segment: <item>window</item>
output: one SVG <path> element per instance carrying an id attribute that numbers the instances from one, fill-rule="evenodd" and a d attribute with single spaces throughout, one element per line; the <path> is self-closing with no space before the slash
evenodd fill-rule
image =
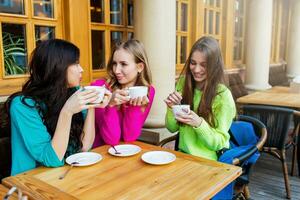
<path id="1" fill-rule="evenodd" d="M 189 43 L 190 37 L 189 38 L 190 31 L 189 26 L 190 16 L 189 18 L 190 1 L 186 0 L 177 0 L 176 3 L 176 70 L 177 74 L 181 72 L 188 55 L 189 51 Z"/>
<path id="2" fill-rule="evenodd" d="M 235 14 L 234 17 L 234 28 L 233 55 L 233 60 L 235 65 L 239 65 L 244 63 L 244 54 L 245 26 L 245 0 L 235 0 L 234 9 Z"/>
<path id="3" fill-rule="evenodd" d="M 62 38 L 62 20 L 58 11 L 62 9 L 60 4 L 54 5 L 54 0 L 2 0 L 0 3 L 0 47 L 1 51 L 0 58 L 1 65 L 0 72 L 0 95 L 4 95 L 9 94 L 20 89 L 20 87 L 27 77 L 29 57 L 34 48 L 40 41 L 57 37 Z"/>
<path id="4" fill-rule="evenodd" d="M 222 17 L 222 1 L 220 0 L 203 0 L 204 12 L 203 35 L 208 35 L 213 37 L 217 39 L 221 45 L 222 26 L 221 19 L 222 21 L 221 15 Z"/>
<path id="5" fill-rule="evenodd" d="M 91 57 L 93 73 L 93 78 L 103 77 L 105 74 L 105 67 L 111 53 L 111 51 L 114 46 L 116 42 L 120 42 L 134 37 L 133 32 L 133 27 L 134 23 L 133 18 L 133 0 L 111 0 L 107 1 L 103 0 L 90 0 L 91 38 L 91 46 L 92 52 Z M 105 2 L 109 2 L 108 4 Z"/>
<path id="6" fill-rule="evenodd" d="M 289 13 L 289 1 L 285 1 L 275 0 L 273 2 L 273 10 L 272 31 L 272 40 L 271 47 L 270 62 L 273 63 L 278 63 L 283 61 L 287 59 L 285 58 L 287 42 L 286 44 L 287 38 L 288 23 Z"/>

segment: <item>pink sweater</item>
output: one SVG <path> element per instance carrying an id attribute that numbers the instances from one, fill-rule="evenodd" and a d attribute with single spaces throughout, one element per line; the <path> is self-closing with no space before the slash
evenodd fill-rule
<path id="1" fill-rule="evenodd" d="M 104 144 L 116 145 L 119 144 L 120 140 L 127 142 L 134 141 L 140 136 L 143 125 L 148 115 L 154 99 L 155 91 L 154 87 L 150 85 L 149 90 L 149 95 L 148 93 L 149 102 L 146 108 L 142 111 L 140 106 L 134 106 L 127 104 L 122 104 L 119 108 L 115 106 L 113 107 L 108 106 L 104 108 L 97 108 L 95 111 L 95 122 L 96 134 L 93 146 L 93 148 L 97 147 Z M 97 80 L 90 85 L 101 86 L 106 85 L 107 90 L 109 88 L 108 84 L 103 80 Z"/>

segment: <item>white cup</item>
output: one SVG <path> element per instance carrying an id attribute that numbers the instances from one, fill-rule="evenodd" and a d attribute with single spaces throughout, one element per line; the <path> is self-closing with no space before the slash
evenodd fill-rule
<path id="1" fill-rule="evenodd" d="M 85 86 L 84 88 L 87 90 L 94 90 L 100 93 L 99 94 L 99 95 L 97 99 L 93 102 L 91 103 L 98 104 L 103 100 L 106 88 L 103 86 Z"/>
<path id="2" fill-rule="evenodd" d="M 148 87 L 144 86 L 135 86 L 133 87 L 129 87 L 129 94 L 130 98 L 134 98 L 147 96 L 148 92 Z"/>
<path id="3" fill-rule="evenodd" d="M 174 105 L 173 104 L 172 109 L 174 116 L 175 116 L 179 114 L 189 114 L 190 112 L 190 105 L 185 104 L 183 105 Z"/>

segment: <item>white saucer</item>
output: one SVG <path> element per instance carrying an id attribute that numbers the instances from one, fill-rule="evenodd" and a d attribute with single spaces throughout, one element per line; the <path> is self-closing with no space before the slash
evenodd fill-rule
<path id="1" fill-rule="evenodd" d="M 168 164 L 176 160 L 176 156 L 173 154 L 169 152 L 165 151 L 150 151 L 145 153 L 144 153 L 141 158 L 143 161 L 149 164 L 157 165 L 161 165 Z"/>
<path id="2" fill-rule="evenodd" d="M 115 150 L 111 147 L 108 149 L 108 153 L 114 156 L 125 157 L 134 155 L 140 152 L 141 150 L 141 148 L 139 146 L 130 144 L 121 144 L 123 145 L 118 145 L 114 146 L 115 148 L 120 154 L 116 154 Z"/>
<path id="3" fill-rule="evenodd" d="M 80 152 L 82 153 L 77 153 L 72 155 L 68 157 L 67 156 L 66 163 L 68 163 L 70 165 L 75 162 L 77 162 L 77 164 L 73 164 L 73 166 L 86 166 L 94 164 L 102 160 L 102 156 L 100 154 L 93 152 Z"/>

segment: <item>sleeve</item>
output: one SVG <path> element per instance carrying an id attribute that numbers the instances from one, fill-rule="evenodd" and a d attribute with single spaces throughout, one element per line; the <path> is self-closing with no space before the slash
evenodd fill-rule
<path id="1" fill-rule="evenodd" d="M 173 133 L 179 130 L 179 126 L 177 121 L 174 116 L 172 110 L 169 108 L 167 108 L 167 111 L 165 119 L 165 124 L 167 129 L 172 133 Z"/>
<path id="2" fill-rule="evenodd" d="M 204 119 L 201 125 L 193 130 L 197 133 L 197 138 L 208 148 L 213 151 L 217 151 L 223 148 L 229 148 L 229 142 L 230 136 L 228 132 L 231 125 L 232 121 L 236 114 L 235 104 L 230 91 L 227 89 L 226 91 L 222 92 L 218 98 L 214 102 L 213 109 L 213 113 L 215 117 L 216 123 L 216 127 L 214 128 L 209 125 Z"/>
<path id="3" fill-rule="evenodd" d="M 64 160 L 59 160 L 52 146 L 51 141 L 51 137 L 47 130 L 47 129 L 42 120 L 36 108 L 31 108 L 23 104 L 19 99 L 15 98 L 11 106 L 10 111 L 12 123 L 16 125 L 22 141 L 23 141 L 26 148 L 30 155 L 38 162 L 45 166 L 50 167 L 56 167 L 64 165 Z"/>
<path id="4" fill-rule="evenodd" d="M 104 144 L 114 145 L 118 144 L 120 140 L 121 135 L 121 131 L 119 119 L 118 109 L 115 107 L 106 106 L 108 107 L 102 108 L 96 108 L 95 111 L 95 122 L 96 132 L 95 139 L 93 147 L 96 147 L 100 145 L 100 141 L 101 139 L 106 143 Z M 104 85 L 109 89 L 108 85 L 105 81 L 104 79 L 99 79 L 92 83 L 91 85 L 98 86 L 102 86 Z"/>
<path id="5" fill-rule="evenodd" d="M 140 136 L 141 132 L 141 130 L 148 115 L 150 111 L 154 98 L 155 94 L 155 90 L 153 86 L 149 86 L 149 102 L 145 109 L 144 110 L 139 106 L 134 106 L 130 105 L 122 106 L 123 116 L 122 126 L 123 132 L 123 137 L 124 141 L 128 142 L 130 141 L 134 141 Z"/>
<path id="6" fill-rule="evenodd" d="M 165 120 L 165 124 L 167 129 L 172 133 L 173 133 L 179 130 L 179 125 L 173 114 L 172 109 L 168 107 L 167 110 Z M 179 92 L 180 93 L 182 93 L 183 85 L 184 87 L 184 82 L 185 80 L 183 76 L 180 76 L 176 85 L 175 90 Z"/>

